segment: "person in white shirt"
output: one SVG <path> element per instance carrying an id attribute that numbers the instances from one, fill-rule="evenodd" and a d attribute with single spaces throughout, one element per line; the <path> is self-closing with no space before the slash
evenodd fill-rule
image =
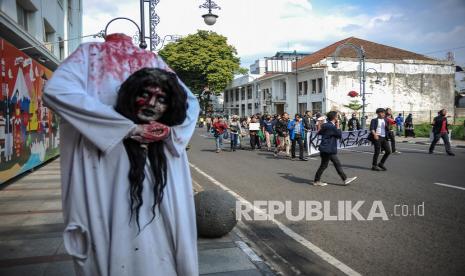
<path id="1" fill-rule="evenodd" d="M 374 153 L 372 163 L 372 170 L 377 171 L 386 171 L 385 163 L 387 159 L 391 152 L 390 146 L 388 142 L 389 138 L 389 126 L 387 121 L 385 117 L 386 112 L 384 108 L 379 108 L 376 110 L 377 118 L 372 119 L 370 125 L 370 129 L 369 140 L 373 142 L 374 148 Z M 381 151 L 381 147 L 385 152 L 379 164 L 378 162 L 378 158 Z"/>

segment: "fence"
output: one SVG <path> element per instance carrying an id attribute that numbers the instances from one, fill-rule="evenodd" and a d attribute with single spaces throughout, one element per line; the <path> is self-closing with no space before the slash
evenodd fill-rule
<path id="1" fill-rule="evenodd" d="M 437 115 L 439 110 L 434 110 L 414 111 L 394 110 L 393 113 L 394 117 L 397 117 L 399 113 L 405 118 L 410 114 L 412 114 L 414 124 L 431 123 Z M 449 115 L 452 117 L 449 119 L 449 123 L 454 124 L 463 125 L 465 117 L 465 108 L 456 108 L 455 111 L 449 111 Z M 373 110 L 373 112 L 364 112 L 368 117 L 367 123 L 372 118 L 376 118 L 376 114 Z M 361 118 L 363 112 L 359 111 L 354 113 L 356 113 L 358 118 Z M 350 118 L 350 114 L 345 113 L 349 119 Z"/>

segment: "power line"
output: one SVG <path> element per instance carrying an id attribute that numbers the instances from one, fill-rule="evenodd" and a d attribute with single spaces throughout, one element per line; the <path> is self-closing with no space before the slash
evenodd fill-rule
<path id="1" fill-rule="evenodd" d="M 63 40 L 55 41 L 57 42 L 52 42 L 42 43 L 34 45 L 19 49 L 21 51 L 29 49 L 36 48 L 40 46 L 49 45 L 63 42 L 68 41 L 80 39 L 88 37 L 95 37 L 93 38 L 99 37 L 103 38 L 104 36 L 103 31 L 100 31 L 99 33 L 88 35 L 77 37 Z"/>
<path id="2" fill-rule="evenodd" d="M 460 46 L 453 48 L 438 50 L 430 52 L 424 53 L 422 54 L 430 54 L 434 53 L 443 52 L 454 50 L 465 48 L 465 45 L 461 46 Z"/>

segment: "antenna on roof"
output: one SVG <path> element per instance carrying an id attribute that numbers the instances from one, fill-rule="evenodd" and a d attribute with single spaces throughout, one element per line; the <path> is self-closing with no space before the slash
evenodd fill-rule
<path id="1" fill-rule="evenodd" d="M 454 62 L 455 60 L 455 56 L 453 52 L 449 51 L 450 52 L 447 52 L 446 56 L 446 60 L 449 61 Z"/>

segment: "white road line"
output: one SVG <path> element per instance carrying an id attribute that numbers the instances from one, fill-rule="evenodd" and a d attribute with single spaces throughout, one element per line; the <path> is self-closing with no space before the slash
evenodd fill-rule
<path id="1" fill-rule="evenodd" d="M 241 241 L 235 241 L 235 243 L 249 258 L 252 262 L 263 262 L 263 260 L 248 246 L 245 242 Z"/>
<path id="2" fill-rule="evenodd" d="M 446 187 L 458 189 L 463 190 L 465 190 L 465 187 L 461 187 L 447 184 L 441 183 L 435 182 L 437 183 L 433 183 L 433 184 Z"/>
<path id="3" fill-rule="evenodd" d="M 329 254 L 318 247 L 277 220 L 273 218 L 269 217 L 267 213 L 260 209 L 256 207 L 251 203 L 209 175 L 191 163 L 189 163 L 192 168 L 205 177 L 213 183 L 232 195 L 238 200 L 241 204 L 246 205 L 250 208 L 255 212 L 263 215 L 267 217 L 267 219 L 275 224 L 287 235 L 311 251 L 316 254 L 324 260 L 338 269 L 347 275 L 355 276 L 362 275 L 355 271 Z"/>
<path id="4" fill-rule="evenodd" d="M 373 152 L 363 151 L 358 150 L 354 150 L 347 148 L 343 148 L 345 149 L 338 149 L 340 150 L 353 152 L 357 153 L 370 154 L 371 154 L 372 156 Z"/>
<path id="5" fill-rule="evenodd" d="M 425 152 L 429 152 L 429 150 L 423 150 L 411 148 L 399 148 L 397 149 L 410 151 Z M 439 151 L 435 151 L 435 153 L 443 153 L 445 152 Z"/>

